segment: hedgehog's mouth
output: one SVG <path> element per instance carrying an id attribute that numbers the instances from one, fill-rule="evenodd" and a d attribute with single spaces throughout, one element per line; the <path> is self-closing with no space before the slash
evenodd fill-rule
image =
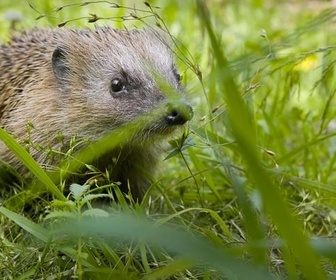
<path id="1" fill-rule="evenodd" d="M 162 135 L 162 136 L 171 134 L 175 132 L 178 128 L 182 127 L 182 125 L 176 126 L 171 126 L 167 125 L 165 120 L 164 119 L 160 121 L 158 121 L 156 122 L 147 127 L 142 131 L 142 135 L 149 138 L 150 136 L 157 135 Z"/>

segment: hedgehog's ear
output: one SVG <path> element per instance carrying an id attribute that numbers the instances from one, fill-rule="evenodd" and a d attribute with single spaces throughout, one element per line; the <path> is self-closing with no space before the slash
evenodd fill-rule
<path id="1" fill-rule="evenodd" d="M 66 51 L 59 47 L 57 47 L 54 51 L 52 55 L 52 66 L 54 74 L 57 79 L 61 81 L 66 80 L 68 76 L 71 71 L 67 60 L 67 55 Z"/>

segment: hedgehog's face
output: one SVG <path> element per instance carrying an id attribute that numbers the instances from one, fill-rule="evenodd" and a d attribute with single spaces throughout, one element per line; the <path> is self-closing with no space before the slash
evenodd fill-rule
<path id="1" fill-rule="evenodd" d="M 177 71 L 169 49 L 165 43 L 153 32 L 142 32 L 138 31 L 130 32 L 105 29 L 90 33 L 91 38 L 87 36 L 82 38 L 81 43 L 76 50 L 59 47 L 53 52 L 52 63 L 53 71 L 58 83 L 68 102 L 66 106 L 69 110 L 74 109 L 71 104 L 82 104 L 86 109 L 80 108 L 82 116 L 95 132 L 99 134 L 106 132 L 134 120 L 138 117 L 148 114 L 155 117 L 150 117 L 148 123 L 143 129 L 146 132 L 165 134 L 191 119 L 193 114 L 191 107 L 183 101 L 183 92 L 180 82 L 180 77 Z M 87 46 L 81 50 L 81 44 Z M 106 35 L 106 38 L 102 39 L 102 35 Z"/>

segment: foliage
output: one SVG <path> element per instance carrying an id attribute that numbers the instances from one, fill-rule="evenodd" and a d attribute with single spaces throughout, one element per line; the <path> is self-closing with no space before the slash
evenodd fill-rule
<path id="1" fill-rule="evenodd" d="M 115 182 L 110 182 L 108 173 L 99 175 L 94 167 L 87 165 L 93 177 L 84 184 L 66 179 L 65 173 L 77 171 L 77 165 L 61 165 L 59 173 L 48 174 L 4 131 L 0 129 L 0 137 L 26 165 L 35 181 L 30 188 L 14 181 L 10 193 L 2 191 L 0 255 L 0 274 L 3 279 L 61 279 L 70 277 L 84 279 L 206 279 L 318 279 L 335 278 L 335 251 L 334 234 L 336 222 L 335 205 L 336 154 L 335 127 L 335 84 L 334 65 L 336 60 L 333 27 L 335 12 L 328 1 L 200 1 L 152 1 L 148 3 L 136 2 L 135 8 L 130 2 L 89 1 L 77 3 L 30 0 L 30 5 L 20 6 L 12 1 L 2 1 L 0 9 L 5 12 L 9 9 L 21 10 L 24 15 L 22 24 L 26 27 L 56 25 L 65 27 L 90 26 L 94 23 L 130 28 L 134 26 L 159 25 L 171 35 L 176 45 L 176 53 L 185 85 L 196 114 L 187 131 L 178 139 L 174 139 L 163 163 L 164 171 L 152 185 L 141 203 L 134 202 L 129 194 L 123 196 Z M 20 29 L 20 22 L 5 21 L 0 22 L 0 28 L 10 34 L 12 28 Z M 78 156 L 82 163 L 95 156 L 89 148 Z M 111 143 L 115 133 L 95 145 Z M 129 131 L 116 131 L 127 137 Z M 105 205 L 106 199 L 112 201 L 110 206 Z"/>

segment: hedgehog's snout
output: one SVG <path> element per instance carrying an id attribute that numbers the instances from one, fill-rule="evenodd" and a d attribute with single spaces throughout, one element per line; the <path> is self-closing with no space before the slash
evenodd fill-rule
<path id="1" fill-rule="evenodd" d="M 187 104 L 183 104 L 183 105 L 176 107 L 178 106 L 173 107 L 170 105 L 166 106 L 168 107 L 168 113 L 165 118 L 166 121 L 169 126 L 182 125 L 191 119 L 192 119 L 193 115 L 193 110 L 191 106 Z"/>

